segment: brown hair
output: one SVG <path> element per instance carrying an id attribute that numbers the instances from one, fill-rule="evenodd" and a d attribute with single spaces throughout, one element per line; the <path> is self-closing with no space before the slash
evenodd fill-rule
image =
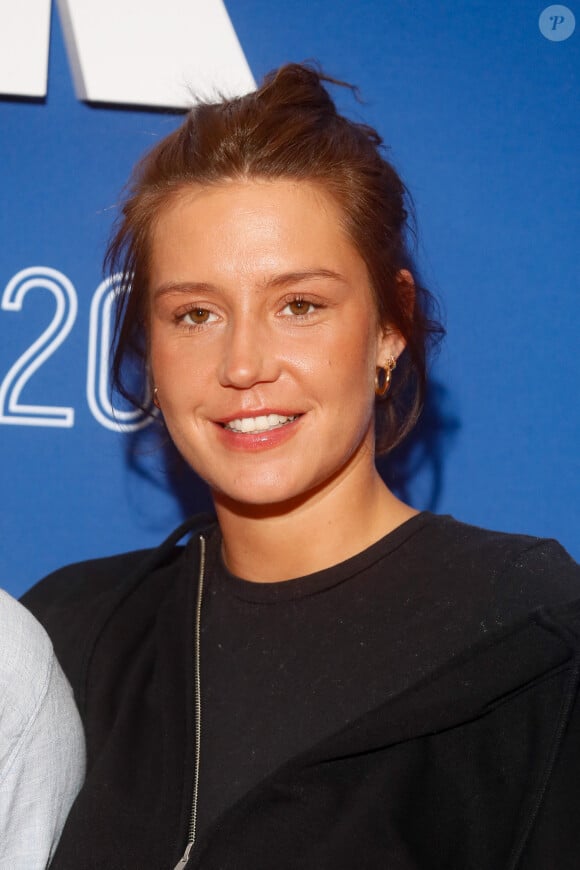
<path id="1" fill-rule="evenodd" d="M 375 129 L 340 115 L 323 82 L 344 85 L 308 65 L 288 64 L 267 75 L 259 90 L 239 98 L 197 105 L 189 111 L 182 125 L 146 154 L 133 171 L 119 224 L 104 261 L 110 273 L 120 273 L 123 293 L 118 312 L 113 377 L 116 388 L 136 405 L 144 406 L 125 385 L 123 371 L 127 357 L 136 357 L 145 372 L 147 361 L 147 312 L 150 239 L 159 215 L 187 185 L 213 185 L 227 179 L 251 178 L 304 180 L 319 184 L 336 200 L 343 213 L 345 230 L 367 266 L 380 324 L 400 333 L 406 343 L 387 395 L 377 400 L 376 451 L 386 452 L 403 438 L 416 422 L 422 407 L 426 385 L 426 363 L 428 351 L 444 330 L 430 315 L 435 301 L 427 290 L 399 279 L 400 270 L 410 266 L 407 190 L 396 171 L 382 154 L 382 141 Z"/>

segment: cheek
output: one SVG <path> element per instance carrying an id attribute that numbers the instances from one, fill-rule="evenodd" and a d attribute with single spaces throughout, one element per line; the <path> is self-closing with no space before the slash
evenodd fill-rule
<path id="1" fill-rule="evenodd" d="M 174 392 L 174 387 L 179 387 L 180 392 L 185 388 L 195 389 L 202 379 L 207 382 L 208 373 L 211 369 L 210 355 L 206 352 L 202 353 L 196 350 L 196 344 L 192 339 L 186 336 L 173 337 L 169 338 L 165 335 L 162 327 L 158 328 L 152 327 L 150 335 L 149 350 L 149 365 L 152 379 L 159 388 L 163 385 L 166 393 Z"/>
<path id="2" fill-rule="evenodd" d="M 337 348 L 334 357 L 336 364 L 341 370 L 344 376 L 351 382 L 356 382 L 361 390 L 365 384 L 373 384 L 376 369 L 377 349 L 376 335 L 370 329 L 360 328 L 358 330 L 354 329 L 346 336 Z"/>

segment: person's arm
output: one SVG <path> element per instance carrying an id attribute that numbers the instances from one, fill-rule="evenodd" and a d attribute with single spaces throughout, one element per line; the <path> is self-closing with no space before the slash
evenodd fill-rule
<path id="1" fill-rule="evenodd" d="M 82 784 L 85 766 L 85 748 L 82 728 L 69 685 L 58 663 L 46 632 L 29 612 L 0 589 L 0 870 L 40 870 L 47 867 L 54 852 L 69 810 Z"/>

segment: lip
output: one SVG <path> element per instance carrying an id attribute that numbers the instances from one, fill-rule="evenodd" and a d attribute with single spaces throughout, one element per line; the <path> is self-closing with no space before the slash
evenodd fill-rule
<path id="1" fill-rule="evenodd" d="M 277 410 L 262 410 L 249 412 L 237 413 L 215 422 L 219 441 L 228 449 L 253 452 L 277 447 L 283 444 L 295 435 L 301 422 L 303 415 Z M 247 433 L 241 433 L 225 428 L 225 424 L 235 419 L 241 419 L 260 416 L 268 414 L 275 414 L 290 417 L 295 415 L 295 419 L 282 425 L 266 431 Z"/>

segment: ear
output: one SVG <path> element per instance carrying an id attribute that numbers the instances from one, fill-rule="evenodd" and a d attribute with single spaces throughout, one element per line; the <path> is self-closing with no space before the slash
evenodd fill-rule
<path id="1" fill-rule="evenodd" d="M 405 347 L 406 342 L 400 332 L 391 325 L 387 325 L 381 330 L 377 346 L 377 366 L 384 366 L 387 360 L 391 358 L 398 359 Z M 415 303 L 415 284 L 413 276 L 407 269 L 402 269 L 396 274 L 397 291 L 401 296 L 408 318 L 412 316 Z"/>

